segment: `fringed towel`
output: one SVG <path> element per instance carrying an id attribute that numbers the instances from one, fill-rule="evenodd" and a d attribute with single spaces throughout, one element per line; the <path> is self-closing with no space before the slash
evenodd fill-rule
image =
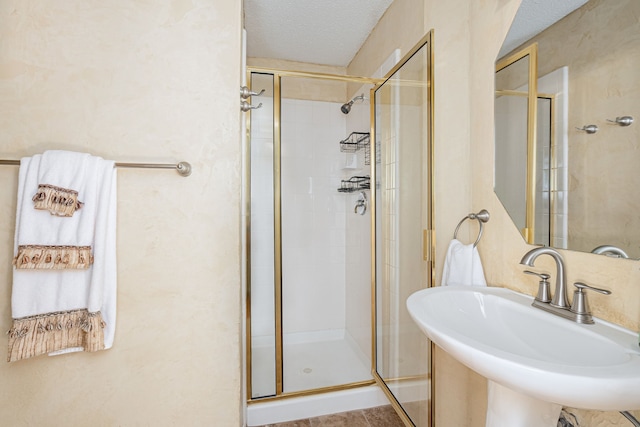
<path id="1" fill-rule="evenodd" d="M 69 217 L 84 204 L 78 198 L 77 186 L 83 184 L 85 177 L 85 173 L 94 173 L 86 168 L 91 167 L 93 162 L 90 155 L 85 153 L 74 153 L 63 151 L 47 151 L 42 154 L 38 171 L 38 190 L 33 197 L 34 205 L 36 209 L 46 210 L 55 215 Z"/>
<path id="2" fill-rule="evenodd" d="M 39 155 L 21 159 L 19 179 L 14 248 L 15 252 L 12 297 L 13 326 L 8 332 L 9 338 L 8 362 L 48 353 L 59 353 L 71 351 L 95 351 L 111 348 L 114 339 L 116 314 L 116 255 L 115 251 L 116 197 L 116 173 L 113 162 L 86 154 L 61 151 L 49 151 Z"/>
<path id="3" fill-rule="evenodd" d="M 486 286 L 486 282 L 482 265 L 477 248 L 472 244 L 465 245 L 456 239 L 452 239 L 447 252 L 444 265 L 441 286 L 448 286 L 466 285 L 470 286 Z"/>

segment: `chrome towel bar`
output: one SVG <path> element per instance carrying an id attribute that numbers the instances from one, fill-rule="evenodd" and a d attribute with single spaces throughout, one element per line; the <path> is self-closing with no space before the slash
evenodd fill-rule
<path id="1" fill-rule="evenodd" d="M 190 175 L 192 171 L 192 166 L 187 162 L 183 161 L 176 164 L 148 163 L 130 163 L 116 162 L 115 165 L 116 167 L 127 168 L 141 168 L 164 169 L 175 169 L 181 176 L 186 177 Z M 13 165 L 20 166 L 20 160 L 14 160 L 0 159 L 0 165 Z"/>

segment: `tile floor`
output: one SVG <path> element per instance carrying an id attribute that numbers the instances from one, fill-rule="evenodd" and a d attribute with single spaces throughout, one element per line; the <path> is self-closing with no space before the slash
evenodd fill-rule
<path id="1" fill-rule="evenodd" d="M 402 421 L 391 406 L 388 405 L 367 409 L 327 415 L 309 419 L 305 419 L 275 424 L 266 425 L 261 427 L 403 427 L 404 425 Z"/>

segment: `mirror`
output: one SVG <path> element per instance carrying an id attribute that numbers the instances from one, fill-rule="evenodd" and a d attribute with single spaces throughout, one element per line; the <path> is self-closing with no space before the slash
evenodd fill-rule
<path id="1" fill-rule="evenodd" d="M 640 3 L 636 0 L 578 0 L 573 9 L 554 14 L 550 7 L 566 5 L 573 2 L 541 2 L 523 0 L 497 61 L 496 88 L 496 144 L 495 191 L 523 236 L 529 243 L 640 260 L 640 125 L 632 119 L 640 117 L 640 81 L 637 70 L 640 66 Z M 532 77 L 520 59 L 505 67 L 505 60 L 533 46 L 537 48 L 537 77 Z M 522 29 L 533 22 L 541 22 L 549 15 L 554 15 L 556 21 L 542 31 Z M 538 86 L 534 100 L 529 94 L 533 86 Z M 520 153 L 518 158 L 508 150 Z M 504 196 L 506 186 L 510 197 Z"/>

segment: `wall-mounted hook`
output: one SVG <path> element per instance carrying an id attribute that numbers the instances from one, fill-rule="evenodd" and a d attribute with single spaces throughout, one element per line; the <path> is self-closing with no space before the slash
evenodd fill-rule
<path id="1" fill-rule="evenodd" d="M 632 116 L 620 116 L 622 117 L 617 117 L 613 120 L 607 119 L 607 122 L 614 123 L 624 127 L 629 126 L 633 123 L 634 120 Z"/>
<path id="2" fill-rule="evenodd" d="M 254 106 L 250 104 L 246 101 L 242 101 L 240 105 L 241 110 L 244 112 L 246 112 L 250 110 L 257 109 L 262 107 L 262 103 L 261 102 L 258 106 Z"/>
<path id="3" fill-rule="evenodd" d="M 595 134 L 598 130 L 598 126 L 596 125 L 586 125 L 581 128 L 577 128 L 575 129 L 580 130 L 585 132 L 588 134 Z"/>
<path id="4" fill-rule="evenodd" d="M 252 96 L 261 96 L 265 91 L 265 89 L 263 89 L 258 93 L 252 91 L 246 86 L 242 86 L 240 89 L 240 95 L 242 99 L 246 99 Z"/>

